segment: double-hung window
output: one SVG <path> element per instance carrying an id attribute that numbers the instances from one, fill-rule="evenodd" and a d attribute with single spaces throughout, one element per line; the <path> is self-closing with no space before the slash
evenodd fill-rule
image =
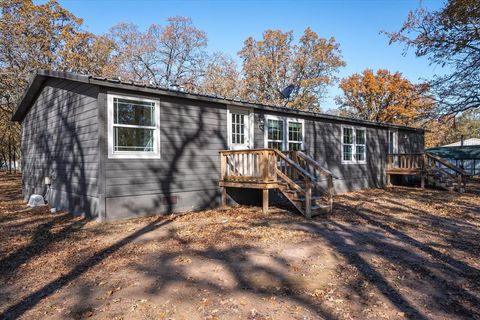
<path id="1" fill-rule="evenodd" d="M 300 150 L 302 149 L 303 141 L 303 122 L 295 121 L 288 121 L 288 150 Z"/>
<path id="2" fill-rule="evenodd" d="M 126 96 L 108 95 L 108 148 L 109 158 L 160 158 L 160 152 L 159 109 L 159 104 L 158 100 L 149 99 Z"/>
<path id="3" fill-rule="evenodd" d="M 284 149 L 284 120 L 280 119 L 276 119 L 270 118 L 268 119 L 267 120 L 267 147 L 275 149 L 282 150 Z"/>
<path id="4" fill-rule="evenodd" d="M 265 140 L 265 147 L 281 150 L 299 150 L 303 149 L 304 125 L 304 121 L 300 119 L 292 119 L 284 117 L 280 117 L 271 115 L 266 115 Z"/>
<path id="5" fill-rule="evenodd" d="M 342 126 L 342 163 L 357 163 L 359 164 L 366 163 L 366 129 L 362 128 L 347 126 Z"/>

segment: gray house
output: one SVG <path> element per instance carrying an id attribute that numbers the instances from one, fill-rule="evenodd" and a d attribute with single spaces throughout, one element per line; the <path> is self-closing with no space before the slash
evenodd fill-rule
<path id="1" fill-rule="evenodd" d="M 109 220 L 150 214 L 197 210 L 219 206 L 223 189 L 219 185 L 221 162 L 218 155 L 220 150 L 260 149 L 301 150 L 334 175 L 333 188 L 338 193 L 365 188 L 382 187 L 386 184 L 387 153 L 422 153 L 424 149 L 424 131 L 419 129 L 294 110 L 172 90 L 136 83 L 77 74 L 42 70 L 35 73 L 12 119 L 22 123 L 22 148 L 23 192 L 25 197 L 46 191 L 45 177 L 50 177 L 52 181 L 48 202 L 54 207 L 101 220 Z M 227 189 L 230 197 L 239 202 L 254 189 Z"/>

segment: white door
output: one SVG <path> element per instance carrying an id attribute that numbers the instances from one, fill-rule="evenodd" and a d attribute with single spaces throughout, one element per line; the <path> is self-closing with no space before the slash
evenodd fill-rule
<path id="1" fill-rule="evenodd" d="M 252 112 L 248 109 L 234 108 L 228 108 L 227 112 L 228 122 L 228 144 L 230 150 L 237 150 L 248 149 L 253 148 L 253 116 Z"/>

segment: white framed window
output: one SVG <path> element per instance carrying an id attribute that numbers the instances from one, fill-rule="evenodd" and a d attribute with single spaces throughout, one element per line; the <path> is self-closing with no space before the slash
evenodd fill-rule
<path id="1" fill-rule="evenodd" d="M 302 150 L 304 146 L 304 119 L 299 119 L 289 118 L 270 115 L 265 115 L 265 148 L 274 148 L 280 150 Z"/>
<path id="2" fill-rule="evenodd" d="M 349 126 L 342 126 L 342 134 L 341 138 L 342 146 L 342 163 L 347 164 L 362 164 L 366 163 L 366 129 L 364 128 Z"/>
<path id="3" fill-rule="evenodd" d="M 108 94 L 107 99 L 108 135 L 108 158 L 160 158 L 160 119 L 159 100 L 140 97 Z"/>
<path id="4" fill-rule="evenodd" d="M 253 148 L 253 112 L 249 109 L 229 107 L 227 110 L 227 114 L 228 138 L 228 143 L 229 149 L 235 150 L 248 149 Z"/>
<path id="5" fill-rule="evenodd" d="M 280 118 L 271 116 L 266 118 L 266 138 L 267 143 L 266 147 L 281 150 L 285 150 L 284 143 L 284 133 L 285 129 L 284 120 Z"/>
<path id="6" fill-rule="evenodd" d="M 393 129 L 389 129 L 388 134 L 388 153 L 390 154 L 394 154 L 398 153 L 398 130 Z"/>
<path id="7" fill-rule="evenodd" d="M 303 148 L 304 125 L 303 121 L 295 120 L 288 120 L 288 150 L 302 150 Z"/>

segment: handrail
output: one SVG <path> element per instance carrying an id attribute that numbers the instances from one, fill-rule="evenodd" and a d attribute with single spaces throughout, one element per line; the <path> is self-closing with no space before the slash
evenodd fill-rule
<path id="1" fill-rule="evenodd" d="M 245 150 L 230 150 L 220 151 L 220 180 L 228 180 L 242 182 L 266 183 L 275 182 L 276 180 L 276 174 L 275 170 L 276 166 L 276 158 L 273 150 L 267 149 L 257 150 L 259 149 L 252 150 L 249 149 Z"/>
<path id="2" fill-rule="evenodd" d="M 423 171 L 424 165 L 424 155 L 421 153 L 388 153 L 387 156 L 387 164 L 386 162 L 387 169 L 422 169 Z"/>
<path id="3" fill-rule="evenodd" d="M 338 177 L 336 176 L 330 171 L 322 166 L 316 161 L 308 155 L 301 151 L 298 151 L 297 154 L 302 158 L 307 161 L 313 166 L 317 168 L 323 175 L 329 175 L 336 179 L 338 179 Z"/>
<path id="4" fill-rule="evenodd" d="M 222 154 L 228 154 L 243 153 L 247 153 L 245 152 L 252 153 L 256 153 L 266 151 L 272 151 L 275 149 L 263 148 L 261 149 L 249 149 L 231 150 L 220 150 L 219 153 Z"/>
<path id="5" fill-rule="evenodd" d="M 461 175 L 466 176 L 468 176 L 468 174 L 462 169 L 454 165 L 442 158 L 432 154 L 426 152 L 425 155 L 430 158 L 433 159 L 438 162 L 445 166 Z"/>
<path id="6" fill-rule="evenodd" d="M 268 150 L 273 150 L 277 155 L 293 167 L 298 171 L 306 178 L 310 179 L 312 182 L 316 182 L 316 178 L 309 173 L 300 166 L 295 162 L 289 158 L 284 154 L 280 151 L 276 149 L 270 149 Z"/>

